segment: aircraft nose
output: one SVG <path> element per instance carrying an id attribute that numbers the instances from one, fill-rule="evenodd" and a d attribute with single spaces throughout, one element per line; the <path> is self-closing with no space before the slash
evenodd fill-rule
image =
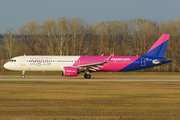
<path id="1" fill-rule="evenodd" d="M 10 64 L 6 63 L 4 64 L 4 68 L 9 69 L 9 65 Z"/>

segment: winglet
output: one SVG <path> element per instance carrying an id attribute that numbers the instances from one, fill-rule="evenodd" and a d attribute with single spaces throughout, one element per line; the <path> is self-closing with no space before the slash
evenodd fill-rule
<path id="1" fill-rule="evenodd" d="M 104 56 L 104 52 L 103 54 L 100 56 Z"/>
<path id="2" fill-rule="evenodd" d="M 109 62 L 114 55 L 114 53 L 112 53 L 105 62 Z"/>

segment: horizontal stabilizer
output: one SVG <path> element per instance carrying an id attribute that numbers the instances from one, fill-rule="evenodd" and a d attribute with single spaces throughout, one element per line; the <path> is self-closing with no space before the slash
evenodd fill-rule
<path id="1" fill-rule="evenodd" d="M 167 58 L 167 59 L 159 60 L 153 60 L 156 62 L 166 62 L 173 59 Z"/>
<path id="2" fill-rule="evenodd" d="M 172 59 L 168 58 L 159 60 L 157 59 L 153 60 L 154 65 L 155 64 L 158 64 L 162 62 L 166 62 L 170 60 L 172 61 Z"/>

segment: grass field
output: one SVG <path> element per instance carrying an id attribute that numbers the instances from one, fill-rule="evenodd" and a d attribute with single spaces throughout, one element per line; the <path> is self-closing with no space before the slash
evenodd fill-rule
<path id="1" fill-rule="evenodd" d="M 180 119 L 180 82 L 114 82 L 110 82 L 74 81 L 56 81 L 58 82 L 50 81 L 37 81 L 33 82 L 26 81 L 22 82 L 0 81 L 0 119 L 63 119 L 118 119 L 119 115 L 124 119 L 138 119 L 136 120 L 145 119 L 151 119 L 155 120 L 166 119 Z"/>
<path id="2" fill-rule="evenodd" d="M 180 72 L 94 72 L 96 73 L 91 73 L 91 77 L 94 78 L 180 78 Z M 41 72 L 26 72 L 25 74 L 27 79 L 28 78 L 66 78 L 64 79 L 68 78 L 72 78 L 71 77 L 67 77 L 61 76 L 61 72 L 43 72 L 45 73 Z M 23 72 L 13 72 L 8 71 L 4 72 L 0 72 L 0 77 L 3 78 L 7 77 L 12 78 L 20 78 L 22 73 Z M 84 73 L 79 74 L 77 77 L 74 78 L 84 78 Z"/>

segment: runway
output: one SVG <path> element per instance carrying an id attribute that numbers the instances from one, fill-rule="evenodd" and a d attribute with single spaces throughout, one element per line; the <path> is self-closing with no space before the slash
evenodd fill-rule
<path id="1" fill-rule="evenodd" d="M 113 79 L 106 78 L 98 79 L 100 78 L 96 79 L 98 78 L 87 79 L 81 78 L 83 79 L 75 78 L 23 78 L 25 79 L 17 78 L 0 78 L 0 81 L 148 81 L 146 82 L 151 81 L 170 81 L 168 82 L 176 81 L 180 81 L 180 79 L 171 79 L 167 78 L 169 79 L 165 79 L 151 78 L 153 79 L 147 78 L 111 78 Z"/>

